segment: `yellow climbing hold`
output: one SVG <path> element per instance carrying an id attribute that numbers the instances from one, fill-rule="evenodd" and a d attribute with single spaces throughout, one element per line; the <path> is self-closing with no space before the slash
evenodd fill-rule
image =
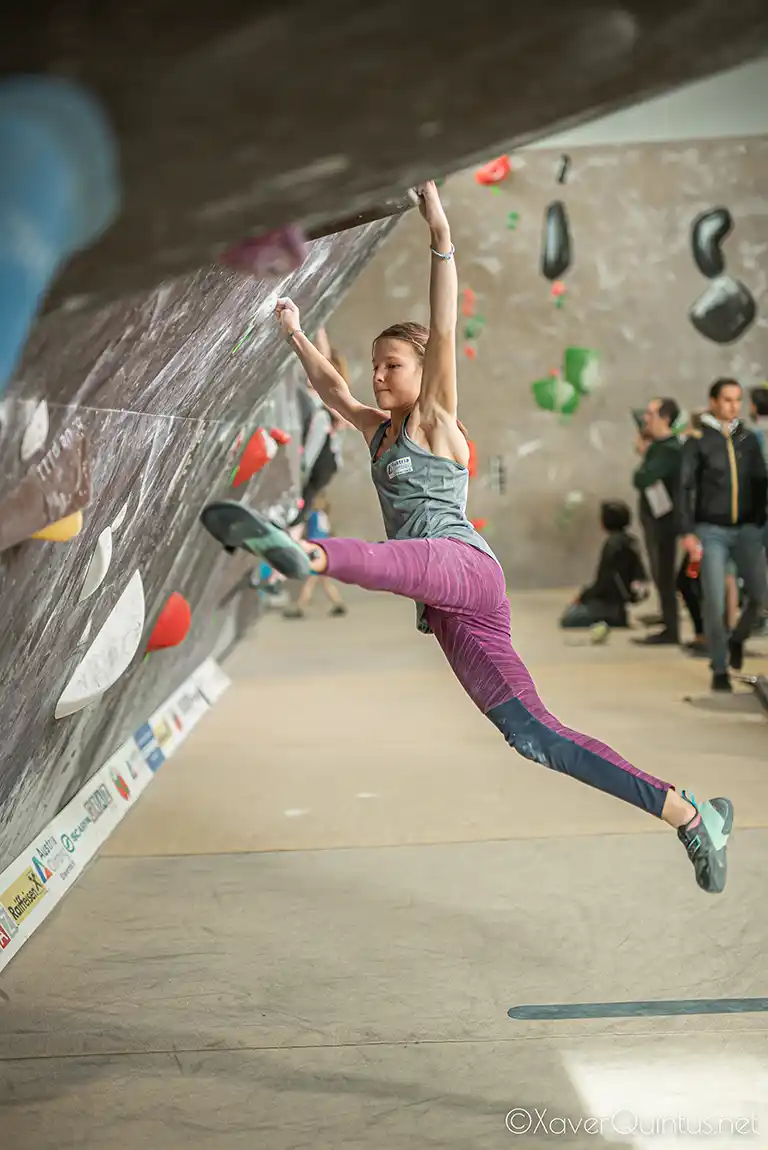
<path id="1" fill-rule="evenodd" d="M 52 524 L 38 532 L 32 534 L 31 539 L 59 542 L 66 542 L 77 536 L 81 532 L 83 525 L 83 516 L 81 511 L 78 511 Z"/>

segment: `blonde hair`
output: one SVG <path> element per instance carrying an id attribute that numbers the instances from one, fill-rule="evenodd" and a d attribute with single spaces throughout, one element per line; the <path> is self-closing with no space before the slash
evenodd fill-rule
<path id="1" fill-rule="evenodd" d="M 428 328 L 421 324 L 413 321 L 406 321 L 394 324 L 383 330 L 374 340 L 372 346 L 372 353 L 375 349 L 376 342 L 383 338 L 397 339 L 407 343 L 414 349 L 420 361 L 423 361 L 430 332 Z M 457 425 L 467 440 L 469 440 L 468 432 L 461 421 L 457 419 Z"/>

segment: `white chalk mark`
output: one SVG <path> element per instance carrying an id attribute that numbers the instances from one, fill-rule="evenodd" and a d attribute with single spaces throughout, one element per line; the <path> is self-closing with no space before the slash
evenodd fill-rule
<path id="1" fill-rule="evenodd" d="M 599 426 L 594 424 L 589 427 L 589 436 L 590 444 L 598 451 L 603 451 L 603 442 Z"/>
<path id="2" fill-rule="evenodd" d="M 295 818 L 300 817 L 309 813 L 309 809 L 301 808 L 292 808 L 284 811 L 284 815 L 289 818 Z"/>
<path id="3" fill-rule="evenodd" d="M 113 548 L 111 528 L 107 527 L 100 535 L 97 541 L 96 547 L 87 570 L 78 602 L 82 602 L 97 590 L 105 578 L 110 566 Z"/>
<path id="4" fill-rule="evenodd" d="M 573 506 L 580 505 L 584 500 L 584 496 L 581 491 L 573 490 L 568 493 L 565 501 L 567 506 Z"/>
<path id="5" fill-rule="evenodd" d="M 359 799 L 363 800 L 374 799 L 378 797 L 377 793 L 364 792 L 360 792 L 355 796 Z"/>
<path id="6" fill-rule="evenodd" d="M 49 432 L 49 417 L 47 403 L 44 399 L 37 405 L 28 424 L 23 437 L 21 447 L 21 459 L 25 463 L 44 448 Z"/>
<path id="7" fill-rule="evenodd" d="M 398 285 L 390 289 L 390 294 L 393 298 L 402 299 L 409 297 L 411 293 L 410 288 L 406 285 Z"/>
<path id="8" fill-rule="evenodd" d="M 471 263 L 477 264 L 493 276 L 497 276 L 501 271 L 503 267 L 502 261 L 495 257 L 487 256 L 488 257 L 475 256 Z"/>
<path id="9" fill-rule="evenodd" d="M 55 718 L 61 718 L 78 712 L 99 699 L 126 671 L 139 648 L 145 619 L 145 601 L 142 577 L 137 569 L 64 689 L 55 709 Z"/>
<path id="10" fill-rule="evenodd" d="M 517 449 L 517 455 L 521 458 L 532 454 L 540 450 L 544 445 L 543 440 L 539 439 L 521 444 Z"/>

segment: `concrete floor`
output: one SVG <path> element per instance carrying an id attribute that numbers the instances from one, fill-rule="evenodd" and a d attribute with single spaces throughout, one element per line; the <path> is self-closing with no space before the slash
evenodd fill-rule
<path id="1" fill-rule="evenodd" d="M 371 1148 L 617 1147 L 679 1150 L 706 1120 L 722 1133 L 701 1139 L 705 1146 L 768 1145 L 768 1014 L 543 1022 L 513 1022 L 506 1010 L 520 1004 L 766 996 L 765 892 L 768 869 L 768 724 L 747 692 L 725 701 L 708 696 L 708 666 L 671 650 L 641 650 L 617 633 L 603 649 L 574 645 L 551 623 L 563 597 L 545 593 L 513 597 L 513 633 L 546 702 L 565 722 L 605 739 L 637 764 L 703 796 L 729 793 L 738 813 L 728 889 L 719 899 L 703 895 L 675 835 L 640 812 L 517 757 L 463 695 L 433 641 L 416 634 L 412 604 L 351 592 L 349 617 L 329 620 L 319 597 L 308 621 L 268 618 L 226 665 L 235 683 L 122 824 L 94 865 L 8 968 L 0 995 L 0 1146 L 25 1150 L 277 1150 Z M 768 671 L 768 659 L 752 659 L 746 670 Z"/>

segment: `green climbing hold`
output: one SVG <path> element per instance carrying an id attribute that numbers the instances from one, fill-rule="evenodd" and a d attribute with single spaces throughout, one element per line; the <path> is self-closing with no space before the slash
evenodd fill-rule
<path id="1" fill-rule="evenodd" d="M 599 358 L 598 354 L 592 350 L 581 348 L 568 348 L 565 353 L 564 368 L 564 378 L 581 395 L 589 395 L 598 385 L 600 381 Z"/>
<path id="2" fill-rule="evenodd" d="M 508 214 L 507 223 L 507 227 L 511 230 L 515 230 L 519 221 L 519 213 L 513 211 Z"/>
<path id="3" fill-rule="evenodd" d="M 481 315 L 468 319 L 464 330 L 465 340 L 470 341 L 477 339 L 482 331 L 486 321 Z"/>
<path id="4" fill-rule="evenodd" d="M 572 415 L 579 407 L 580 395 L 570 381 L 551 375 L 549 378 L 537 381 L 532 384 L 533 395 L 538 406 L 544 410 L 565 415 Z"/>

